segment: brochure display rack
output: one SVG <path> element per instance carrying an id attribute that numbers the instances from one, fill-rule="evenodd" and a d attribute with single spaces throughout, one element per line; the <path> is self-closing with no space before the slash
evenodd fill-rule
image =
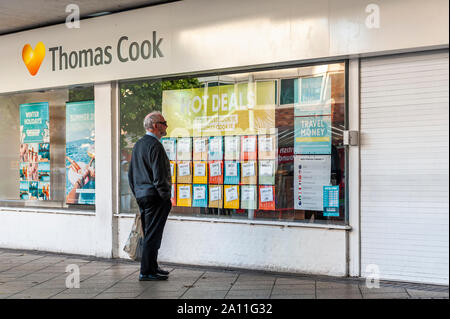
<path id="1" fill-rule="evenodd" d="M 277 167 L 277 135 L 265 135 L 259 135 L 234 136 L 215 136 L 163 138 L 162 142 L 170 159 L 170 168 L 172 176 L 172 206 L 221 208 L 226 209 L 275 209 L 275 179 Z"/>

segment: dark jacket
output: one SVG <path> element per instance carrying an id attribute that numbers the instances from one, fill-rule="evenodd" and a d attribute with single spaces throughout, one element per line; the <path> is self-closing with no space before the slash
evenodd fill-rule
<path id="1" fill-rule="evenodd" d="M 158 195 L 164 200 L 170 200 L 171 196 L 171 178 L 170 163 L 164 148 L 162 144 L 154 137 L 149 135 L 144 135 L 135 145 L 133 148 L 131 162 L 129 167 L 128 176 L 130 187 L 135 197 L 140 198 L 150 196 Z"/>

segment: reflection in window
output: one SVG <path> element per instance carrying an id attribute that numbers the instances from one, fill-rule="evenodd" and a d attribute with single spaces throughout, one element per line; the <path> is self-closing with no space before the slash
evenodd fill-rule
<path id="1" fill-rule="evenodd" d="M 39 207 L 94 210 L 95 198 L 95 131 L 93 126 L 94 120 L 94 87 L 90 85 L 23 93 L 7 94 L 0 96 L 0 115 L 2 119 L 0 148 L 2 149 L 0 160 L 0 205 L 8 207 Z M 70 124 L 76 120 L 91 124 L 87 138 L 79 147 L 70 148 L 67 137 L 80 140 L 80 130 L 69 132 Z M 77 114 L 72 118 L 67 117 L 68 108 L 83 105 L 89 107 L 89 112 L 81 112 L 79 108 L 74 109 Z"/>
<path id="2" fill-rule="evenodd" d="M 331 64 L 271 71 L 239 73 L 205 77 L 171 80 L 143 81 L 121 84 L 121 212 L 137 212 L 136 202 L 131 196 L 126 175 L 128 163 L 133 145 L 144 133 L 142 121 L 146 114 L 154 110 L 161 110 L 168 123 L 168 134 L 162 141 L 171 164 L 173 215 L 205 216 L 211 217 L 339 223 L 345 223 L 345 149 L 342 144 L 345 110 L 345 64 Z"/>

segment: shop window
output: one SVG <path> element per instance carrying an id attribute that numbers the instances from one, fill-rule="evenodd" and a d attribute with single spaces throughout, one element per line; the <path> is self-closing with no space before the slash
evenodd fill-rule
<path id="1" fill-rule="evenodd" d="M 0 182 L 0 206 L 7 207 L 26 207 L 59 208 L 71 210 L 95 210 L 95 135 L 94 122 L 95 118 L 94 99 L 94 89 L 92 85 L 15 94 L 0 95 L 0 117 L 3 123 L 0 129 L 1 142 L 0 171 L 2 178 Z"/>
<path id="2" fill-rule="evenodd" d="M 172 80 L 125 82 L 120 85 L 121 107 L 121 212 L 137 212 L 137 206 L 128 186 L 127 169 L 134 143 L 145 133 L 142 124 L 144 116 L 155 109 L 161 111 L 168 123 L 167 134 L 162 140 L 171 164 L 172 178 L 172 215 L 242 219 L 296 221 L 345 224 L 345 150 L 342 137 L 345 126 L 345 63 L 324 65 L 259 72 L 224 74 L 208 77 L 194 77 Z"/>
<path id="3" fill-rule="evenodd" d="M 283 79 L 282 78 L 281 83 L 280 106 L 281 105 L 292 104 L 294 103 L 295 95 L 295 86 L 297 82 L 296 79 Z"/>

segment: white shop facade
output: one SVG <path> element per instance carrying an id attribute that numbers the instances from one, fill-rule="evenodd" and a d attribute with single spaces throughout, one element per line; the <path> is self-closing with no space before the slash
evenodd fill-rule
<path id="1" fill-rule="evenodd" d="M 183 1 L 83 20 L 79 29 L 69 29 L 63 24 L 0 37 L 0 176 L 0 248 L 49 251 L 112 258 L 129 258 L 123 249 L 138 209 L 129 191 L 126 174 L 132 146 L 143 133 L 142 116 L 153 110 L 161 110 L 168 123 L 168 135 L 163 141 L 172 166 L 173 208 L 167 223 L 159 256 L 161 262 L 335 276 L 366 277 L 377 265 L 381 279 L 448 285 L 448 2 L 435 0 L 424 5 L 417 1 L 378 2 L 380 27 L 367 20 L 366 4 L 355 1 L 285 1 L 275 4 L 270 1 Z"/>

